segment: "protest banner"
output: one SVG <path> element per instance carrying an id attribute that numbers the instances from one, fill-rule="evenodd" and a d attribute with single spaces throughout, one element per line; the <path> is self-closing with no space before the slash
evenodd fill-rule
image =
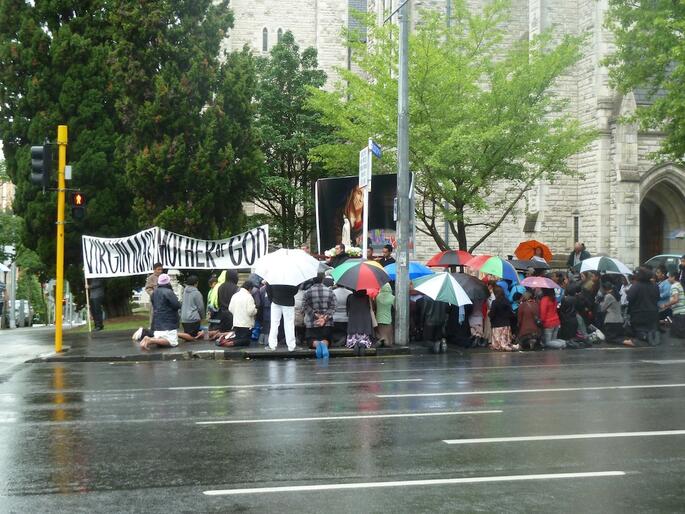
<path id="1" fill-rule="evenodd" d="M 241 234 L 220 240 L 202 240 L 178 234 L 156 227 L 145 230 L 131 236 L 120 238 L 103 238 L 83 235 L 82 243 L 85 278 L 100 278 L 126 276 L 152 273 L 155 262 L 161 262 L 165 268 L 218 270 L 219 269 L 239 269 L 252 267 L 258 258 L 268 253 L 268 225 L 264 225 Z"/>

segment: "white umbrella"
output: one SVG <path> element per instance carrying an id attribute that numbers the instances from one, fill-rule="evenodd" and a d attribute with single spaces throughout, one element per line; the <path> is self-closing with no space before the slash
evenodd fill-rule
<path id="1" fill-rule="evenodd" d="M 438 273 L 437 274 L 426 276 L 414 281 L 415 289 L 436 301 L 440 301 L 459 306 L 472 304 L 472 302 L 463 288 L 454 278 L 450 273 Z"/>
<path id="2" fill-rule="evenodd" d="M 254 272 L 271 285 L 287 285 L 296 286 L 317 276 L 319 269 L 319 261 L 300 249 L 280 249 L 259 259 L 256 263 Z"/>
<path id="3" fill-rule="evenodd" d="M 601 256 L 603 257 L 595 257 L 583 260 L 580 264 L 574 266 L 574 270 L 579 272 L 596 271 L 602 273 L 632 275 L 632 271 L 623 263 L 617 259 Z"/>

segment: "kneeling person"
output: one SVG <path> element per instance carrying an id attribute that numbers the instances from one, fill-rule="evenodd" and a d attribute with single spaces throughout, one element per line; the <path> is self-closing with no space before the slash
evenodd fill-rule
<path id="1" fill-rule="evenodd" d="M 181 323 L 183 327 L 183 332 L 179 333 L 178 337 L 186 341 L 193 341 L 201 338 L 205 335 L 200 329 L 202 317 L 204 313 L 204 303 L 202 295 L 197 288 L 198 280 L 198 276 L 192 275 L 186 280 L 186 286 L 183 293 L 183 300 L 181 310 Z"/>
<path id="2" fill-rule="evenodd" d="M 235 338 L 223 346 L 249 346 L 251 339 L 251 334 L 257 312 L 257 308 L 251 292 L 253 285 L 249 281 L 244 283 L 240 289 L 232 296 L 229 306 L 229 310 L 233 318 L 233 330 L 235 334 Z"/>
<path id="3" fill-rule="evenodd" d="M 142 349 L 149 350 L 151 345 L 170 347 L 174 347 L 178 345 L 178 334 L 177 330 L 179 321 L 178 311 L 182 307 L 171 287 L 169 275 L 163 273 L 159 277 L 158 282 L 158 286 L 154 291 L 151 298 L 151 302 L 153 311 L 153 337 L 145 336 L 140 343 Z"/>

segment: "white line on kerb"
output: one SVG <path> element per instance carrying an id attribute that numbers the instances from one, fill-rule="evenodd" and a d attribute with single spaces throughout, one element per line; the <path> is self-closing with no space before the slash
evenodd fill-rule
<path id="1" fill-rule="evenodd" d="M 468 484 L 541 480 L 611 477 L 626 476 L 625 471 L 601 471 L 593 472 L 517 475 L 455 478 L 398 481 L 330 484 L 252 488 L 215 490 L 204 491 L 203 494 L 211 496 L 220 495 L 237 495 L 294 492 L 305 492 L 335 490 L 346 490 L 380 488 L 416 486 L 448 485 L 455 484 Z"/>
<path id="2" fill-rule="evenodd" d="M 532 436 L 500 437 L 490 438 L 459 439 L 443 440 L 444 443 L 452 445 L 459 444 L 473 444 L 488 443 L 511 442 L 543 441 L 554 440 L 594 439 L 609 438 L 640 437 L 662 436 L 685 435 L 685 430 L 671 430 L 667 431 L 654 431 L 632 432 L 597 433 L 552 435 Z"/>
<path id="3" fill-rule="evenodd" d="M 290 418 L 254 419 L 206 421 L 196 422 L 197 425 L 237 424 L 269 423 L 288 422 L 322 421 L 343 420 L 368 419 L 399 418 L 424 417 L 439 416 L 469 415 L 476 414 L 500 414 L 503 410 L 483 410 L 481 411 L 459 411 L 437 412 L 406 413 L 396 414 L 355 415 L 341 416 L 330 416 L 312 417 Z"/>
<path id="4" fill-rule="evenodd" d="M 325 382 L 310 382 L 288 383 L 269 383 L 255 384 L 233 385 L 199 386 L 182 386 L 165 388 L 168 390 L 198 390 L 221 389 L 243 389 L 266 388 L 286 388 L 290 387 L 346 385 L 360 384 L 387 383 L 419 382 L 424 380 L 416 377 L 415 379 L 399 379 L 377 380 L 349 381 Z"/>
<path id="5" fill-rule="evenodd" d="M 456 392 L 417 393 L 387 394 L 378 394 L 377 397 L 382 398 L 423 397 L 446 396 L 483 395 L 509 394 L 530 393 L 562 392 L 583 391 L 616 390 L 645 389 L 670 388 L 680 388 L 685 387 L 685 383 L 677 384 L 660 384 L 617 386 L 579 387 L 557 388 L 521 389 L 503 390 L 464 391 Z"/>

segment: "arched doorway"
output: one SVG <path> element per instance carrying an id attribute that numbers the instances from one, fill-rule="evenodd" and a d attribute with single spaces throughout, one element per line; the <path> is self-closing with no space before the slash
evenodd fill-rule
<path id="1" fill-rule="evenodd" d="M 658 180 L 653 180 L 646 191 L 642 195 L 640 207 L 640 262 L 644 262 L 656 254 L 685 254 L 685 236 L 675 237 L 679 231 L 685 231 L 685 197 L 677 180 L 671 180 L 669 176 L 662 174 Z M 671 173 L 683 174 L 682 170 L 673 167 Z"/>

